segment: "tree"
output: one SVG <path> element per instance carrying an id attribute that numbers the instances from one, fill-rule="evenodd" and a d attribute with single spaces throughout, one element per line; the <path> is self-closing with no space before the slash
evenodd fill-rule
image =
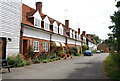
<path id="1" fill-rule="evenodd" d="M 117 40 L 117 49 L 116 49 L 120 54 L 120 12 L 118 11 L 119 12 L 115 12 L 112 17 L 111 15 L 110 17 L 112 21 L 113 24 L 114 22 L 114 25 L 110 26 L 109 25 L 109 29 L 112 29 L 113 34 L 113 38 Z"/>
<path id="2" fill-rule="evenodd" d="M 118 12 L 113 12 L 115 13 L 111 16 L 110 17 L 112 21 L 113 25 L 108 27 L 110 28 L 108 29 L 112 29 L 113 34 L 113 38 L 115 38 L 117 42 L 117 50 L 120 54 L 120 11 L 116 11 Z M 120 7 L 120 1 L 118 1 L 116 7 Z"/>
<path id="3" fill-rule="evenodd" d="M 99 38 L 100 37 L 94 34 L 94 39 L 98 45 L 99 44 L 101 43 L 101 39 Z"/>

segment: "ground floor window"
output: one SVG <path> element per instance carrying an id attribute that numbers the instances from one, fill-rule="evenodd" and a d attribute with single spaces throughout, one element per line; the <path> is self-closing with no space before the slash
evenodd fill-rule
<path id="1" fill-rule="evenodd" d="M 48 52 L 48 42 L 44 42 L 43 45 L 43 50 L 46 52 Z"/>
<path id="2" fill-rule="evenodd" d="M 39 52 L 39 41 L 33 41 L 33 44 L 34 52 Z"/>

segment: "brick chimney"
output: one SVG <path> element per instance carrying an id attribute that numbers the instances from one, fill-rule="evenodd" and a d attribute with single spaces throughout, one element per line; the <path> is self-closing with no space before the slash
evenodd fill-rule
<path id="1" fill-rule="evenodd" d="M 82 33 L 85 37 L 86 35 L 86 31 L 83 31 Z"/>
<path id="2" fill-rule="evenodd" d="M 78 34 L 80 34 L 80 28 L 78 28 Z"/>
<path id="3" fill-rule="evenodd" d="M 38 12 L 42 13 L 42 2 L 36 2 L 36 11 L 40 11 Z"/>
<path id="4" fill-rule="evenodd" d="M 69 26 L 69 20 L 65 20 L 65 26 L 68 30 Z"/>
<path id="5" fill-rule="evenodd" d="M 91 34 L 90 37 L 93 41 L 94 37 L 93 34 L 92 36 Z"/>

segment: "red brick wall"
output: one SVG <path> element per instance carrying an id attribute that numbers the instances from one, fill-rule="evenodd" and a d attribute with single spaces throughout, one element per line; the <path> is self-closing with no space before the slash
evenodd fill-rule
<path id="1" fill-rule="evenodd" d="M 28 40 L 28 47 L 31 46 L 33 46 L 33 41 L 39 41 L 39 53 L 40 53 L 44 52 L 43 48 L 43 44 L 44 42 L 48 42 L 49 46 L 48 51 L 49 53 L 50 47 L 50 41 L 48 40 L 39 39 L 27 37 L 23 37 L 23 40 Z"/>

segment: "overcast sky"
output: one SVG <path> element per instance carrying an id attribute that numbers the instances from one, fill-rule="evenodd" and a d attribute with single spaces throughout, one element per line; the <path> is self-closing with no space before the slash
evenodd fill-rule
<path id="1" fill-rule="evenodd" d="M 64 24 L 65 19 L 69 19 L 70 23 L 70 27 L 76 30 L 77 30 L 78 27 L 81 28 L 81 31 L 86 31 L 87 34 L 94 34 L 98 35 L 101 39 L 103 39 L 107 38 L 107 33 L 110 33 L 111 30 L 108 29 L 108 25 L 109 26 L 112 24 L 110 19 L 110 15 L 111 15 L 118 9 L 115 7 L 116 3 L 115 0 L 22 0 L 23 3 L 33 8 L 35 8 L 35 2 L 38 1 L 42 1 L 43 5 L 42 11 L 45 15 L 46 14 L 51 17 L 63 23 Z"/>

